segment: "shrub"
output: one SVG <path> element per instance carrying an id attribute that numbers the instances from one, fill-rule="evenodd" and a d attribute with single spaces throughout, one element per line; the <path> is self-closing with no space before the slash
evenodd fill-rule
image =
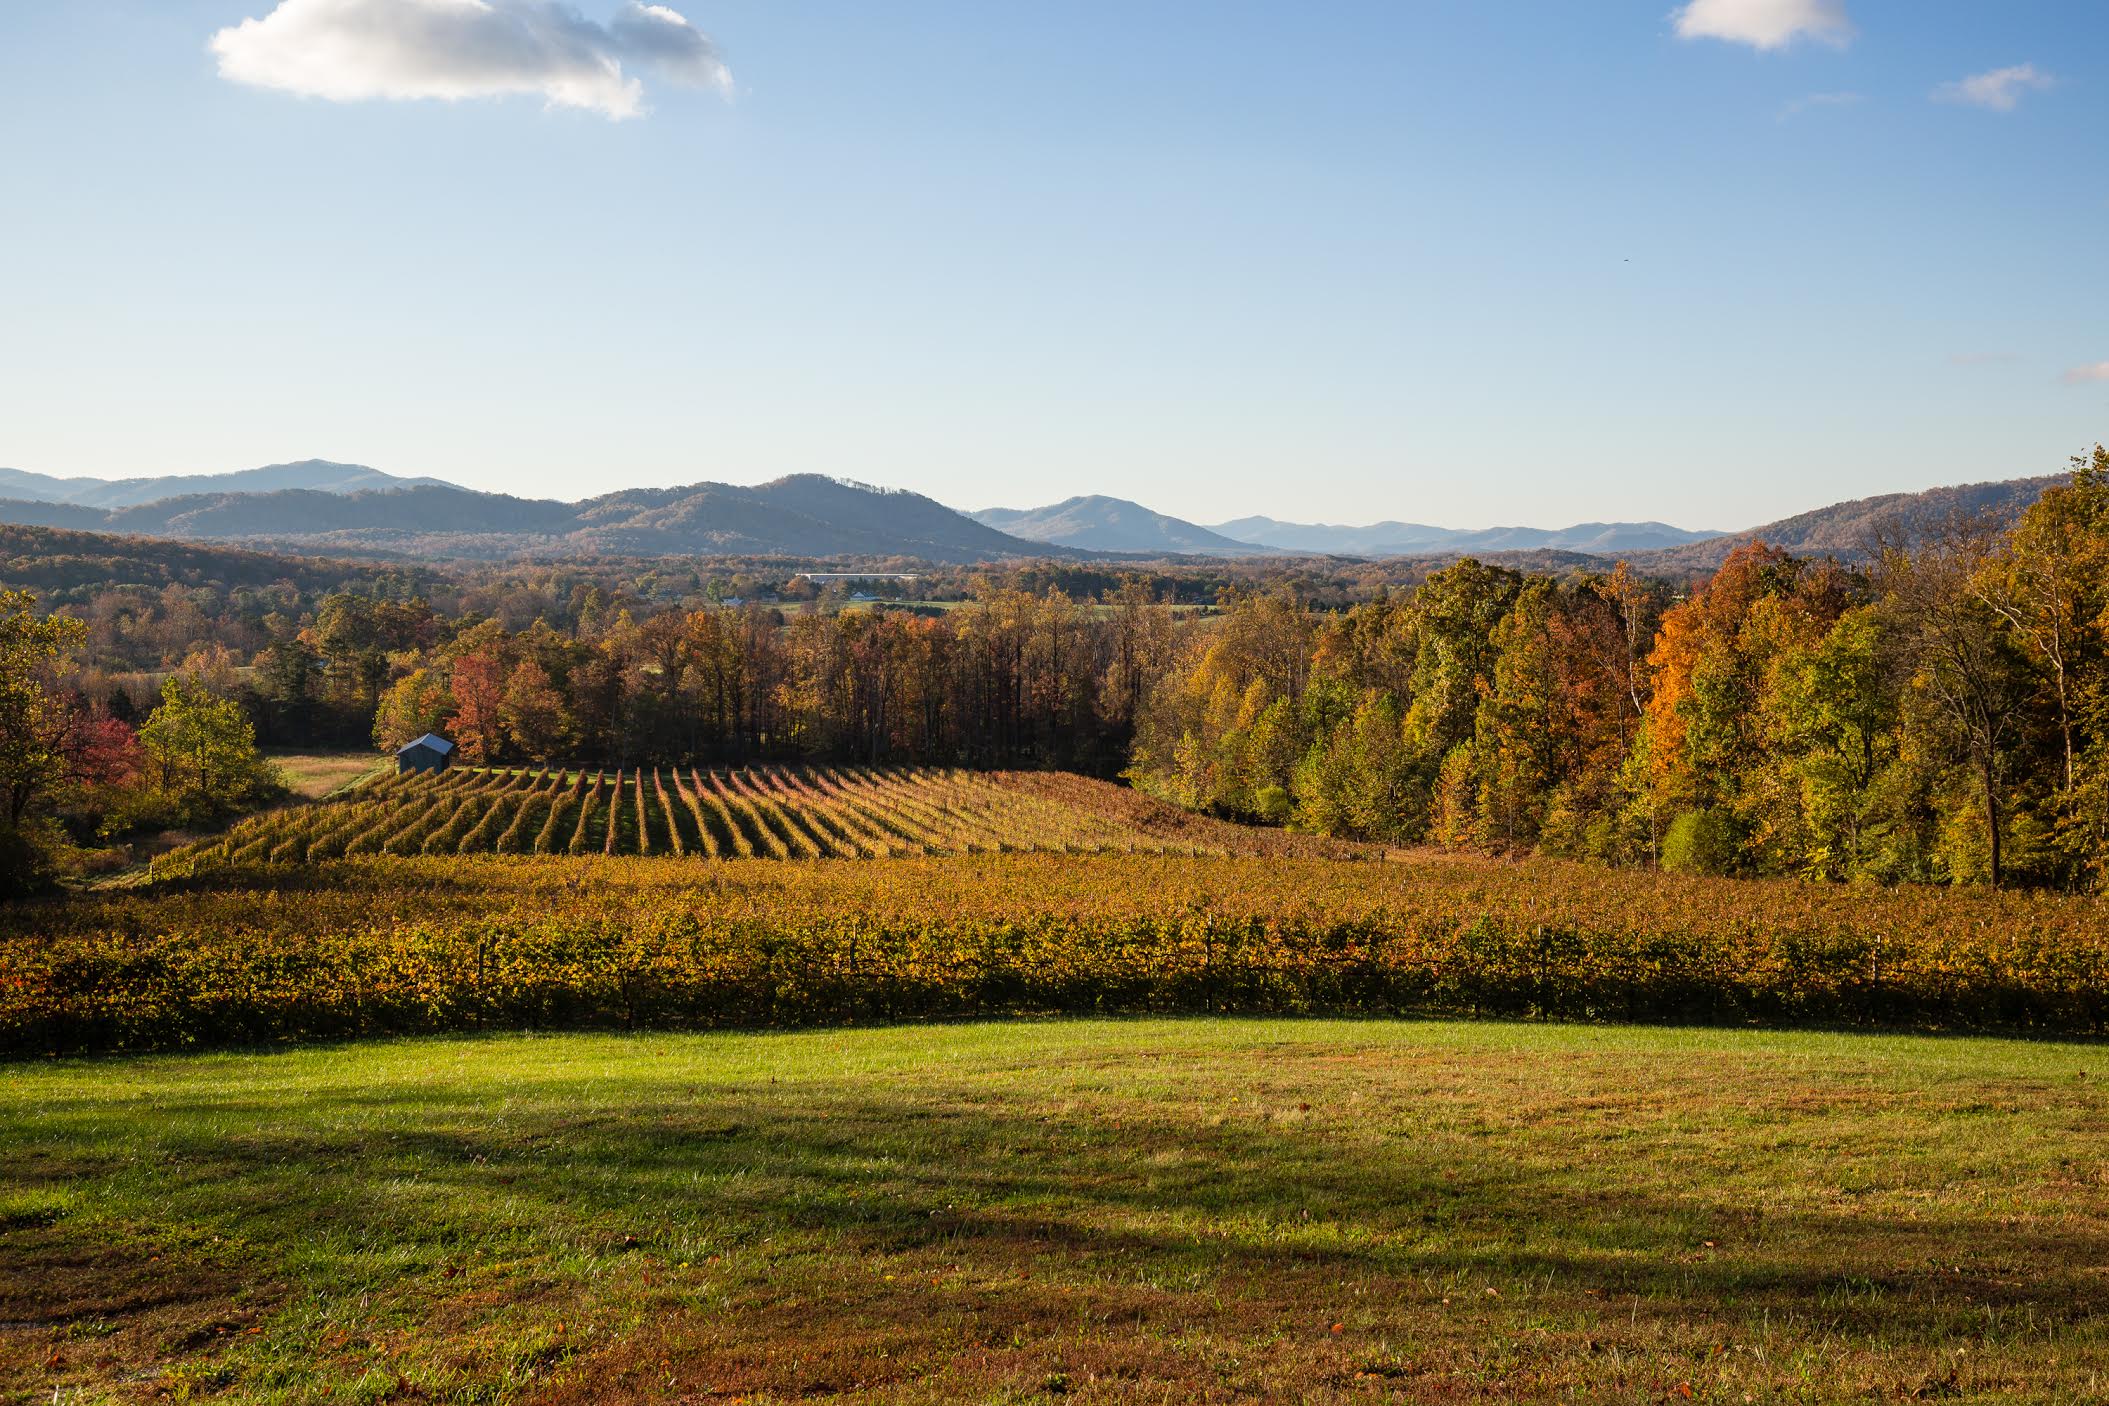
<path id="1" fill-rule="evenodd" d="M 1293 807 L 1289 792 L 1280 785 L 1268 785 L 1260 788 L 1254 795 L 1254 809 L 1260 819 L 1271 824 L 1285 824 L 1290 817 Z"/>
<path id="2" fill-rule="evenodd" d="M 0 912 L 0 1054 L 152 1048 L 512 1026 L 763 1026 L 1020 1012 L 1470 1013 L 1592 1019 L 2013 1029 L 2100 1035 L 2109 1006 L 2109 942 L 2097 900 L 2039 895 L 1854 889 L 1781 880 L 1730 883 L 1539 860 L 1500 865 L 1459 858 L 1420 863 L 1048 853 L 788 865 L 754 861 L 694 865 L 651 858 L 385 858 L 245 869 L 228 859 L 152 891 L 89 895 Z"/>
<path id="3" fill-rule="evenodd" d="M 1727 816 L 1718 810 L 1702 809 L 1681 813 L 1672 823 L 1663 841 L 1661 861 L 1663 869 L 1672 873 L 1694 875 L 1723 875 L 1732 871 L 1736 863 L 1738 846 L 1734 829 Z"/>
<path id="4" fill-rule="evenodd" d="M 12 899 L 26 896 L 49 888 L 55 880 L 55 868 L 49 839 L 24 829 L 0 824 L 0 899 Z"/>

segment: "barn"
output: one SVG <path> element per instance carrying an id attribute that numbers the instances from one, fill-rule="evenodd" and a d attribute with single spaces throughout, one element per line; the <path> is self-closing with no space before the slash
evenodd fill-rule
<path id="1" fill-rule="evenodd" d="M 450 764 L 455 750 L 455 744 L 436 734 L 428 733 L 399 748 L 395 754 L 399 773 L 443 770 Z"/>

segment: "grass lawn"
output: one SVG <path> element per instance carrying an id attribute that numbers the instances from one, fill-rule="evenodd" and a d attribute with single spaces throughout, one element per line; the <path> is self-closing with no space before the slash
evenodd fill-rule
<path id="1" fill-rule="evenodd" d="M 380 771 L 385 767 L 392 770 L 393 763 L 370 750 L 349 752 L 270 754 L 267 759 L 279 768 L 294 795 L 303 799 L 319 799 Z"/>
<path id="2" fill-rule="evenodd" d="M 1193 1401 L 1538 1400 L 1775 1402 L 1929 1398 L 2070 1402 L 2109 1399 L 2109 1049 L 2081 1044 L 1505 1024 L 1190 1019 L 1020 1022 L 796 1033 L 464 1037 L 209 1055 L 0 1065 L 0 1398 L 25 1402 L 216 1398 L 245 1401 Z"/>

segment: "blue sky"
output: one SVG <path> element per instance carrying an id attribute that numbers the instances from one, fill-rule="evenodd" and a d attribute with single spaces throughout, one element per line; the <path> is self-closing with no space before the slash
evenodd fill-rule
<path id="1" fill-rule="evenodd" d="M 2096 0 L 1702 0 L 1696 19 L 1667 0 L 1016 4 L 671 0 L 671 11 L 580 0 L 573 14 L 490 0 L 527 38 L 460 55 L 453 32 L 394 20 L 463 1 L 277 0 L 15 0 L 0 15 L 0 465 L 63 474 L 203 473 L 316 455 L 537 496 L 812 470 L 922 491 L 968 509 L 1112 492 L 1188 518 L 1407 519 L 1463 526 L 1637 517 L 1731 529 L 1861 494 L 2050 471 L 2109 431 L 2109 11 Z M 391 35 L 387 52 L 323 50 L 333 23 Z M 512 83 L 519 95 L 397 99 L 386 92 L 478 92 Z"/>

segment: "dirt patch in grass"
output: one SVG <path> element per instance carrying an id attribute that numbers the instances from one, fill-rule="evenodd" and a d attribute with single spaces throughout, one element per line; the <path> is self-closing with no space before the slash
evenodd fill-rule
<path id="1" fill-rule="evenodd" d="M 1140 1021 L 1028 1023 L 776 1036 L 464 1038 L 252 1055 L 48 1065 L 0 1084 L 0 1301 L 0 1399 L 49 1401 L 54 1384 L 112 1397 L 186 1381 L 231 1400 L 414 1399 L 590 1406 L 635 1402 L 1151 1402 L 1573 1400 L 1765 1403 L 1952 1398 L 2062 1404 L 2098 1398 L 2109 1342 L 2109 1196 L 2096 1129 L 2109 1106 L 2095 1046 L 1422 1023 Z M 94 1197 L 101 1241 L 67 1238 L 66 1197 Z M 253 1261 L 290 1288 L 279 1296 L 236 1271 Z M 58 1303 L 27 1308 L 47 1278 L 62 1285 Z"/>
<path id="2" fill-rule="evenodd" d="M 43 1224 L 21 1216 L 0 1230 L 0 1395 L 8 1399 L 60 1399 L 52 1394 L 90 1386 L 144 1388 L 161 1380 L 166 1369 L 180 1365 L 187 1381 L 209 1383 L 216 1351 L 242 1337 L 260 1332 L 258 1323 L 277 1297 L 203 1254 L 152 1241 L 102 1238 L 61 1218 Z"/>

